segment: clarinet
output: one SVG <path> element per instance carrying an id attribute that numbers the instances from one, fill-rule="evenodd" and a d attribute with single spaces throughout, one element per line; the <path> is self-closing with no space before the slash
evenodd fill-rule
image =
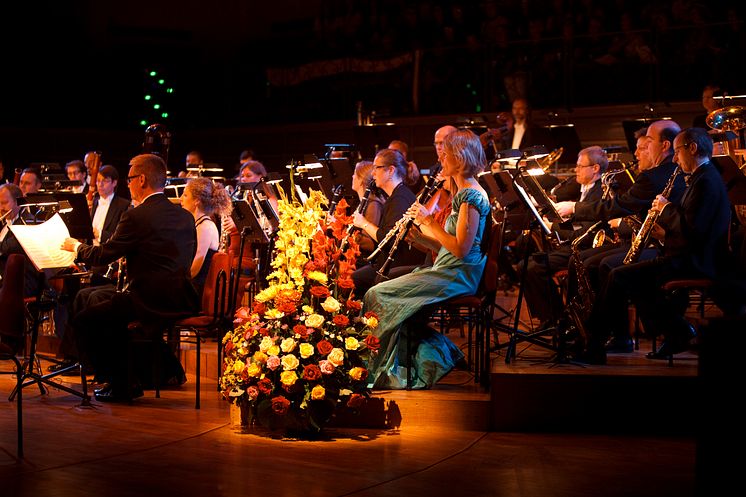
<path id="1" fill-rule="evenodd" d="M 405 215 L 386 236 L 376 249 L 376 251 L 383 247 L 390 237 L 391 233 L 396 233 L 396 237 L 390 249 L 387 257 L 380 269 L 376 272 L 381 276 L 386 278 L 395 255 L 401 243 L 405 238 L 414 222 L 414 217 L 410 217 Z M 427 202 L 432 196 L 442 185 L 444 181 L 437 181 L 435 176 L 430 176 L 426 185 L 416 201 L 422 205 Z"/>
<path id="2" fill-rule="evenodd" d="M 363 215 L 367 207 L 371 193 L 375 185 L 375 180 L 372 179 L 368 184 L 361 200 L 355 212 Z M 357 228 L 351 223 L 346 230 L 345 236 L 340 244 L 340 250 L 342 253 L 345 252 L 349 245 L 349 239 L 353 234 Z"/>
<path id="3" fill-rule="evenodd" d="M 344 185 L 340 184 L 335 185 L 332 191 L 332 199 L 329 204 L 328 215 L 334 215 L 337 205 L 344 191 Z"/>

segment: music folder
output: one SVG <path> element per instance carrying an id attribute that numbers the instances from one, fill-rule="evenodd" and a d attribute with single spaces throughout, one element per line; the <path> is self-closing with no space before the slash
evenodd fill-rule
<path id="1" fill-rule="evenodd" d="M 64 240 L 70 236 L 67 226 L 58 213 L 43 223 L 34 225 L 10 225 L 10 229 L 37 270 L 64 268 L 71 266 L 75 259 L 75 253 L 60 249 Z"/>

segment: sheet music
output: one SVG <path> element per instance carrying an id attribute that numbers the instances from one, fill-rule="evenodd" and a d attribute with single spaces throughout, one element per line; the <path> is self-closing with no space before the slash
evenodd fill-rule
<path id="1" fill-rule="evenodd" d="M 516 192 L 523 198 L 525 204 L 531 211 L 535 219 L 539 222 L 541 227 L 545 234 L 550 235 L 552 232 L 551 228 L 544 220 L 542 215 L 538 211 L 533 201 L 533 197 L 527 194 L 523 187 L 517 183 L 514 183 L 514 187 Z"/>
<path id="2" fill-rule="evenodd" d="M 69 237 L 69 232 L 67 227 L 58 212 L 48 220 L 43 223 L 35 225 L 11 225 L 10 228 L 29 258 L 38 270 L 69 267 L 74 263 L 75 253 L 62 250 L 61 247 L 65 239 Z"/>

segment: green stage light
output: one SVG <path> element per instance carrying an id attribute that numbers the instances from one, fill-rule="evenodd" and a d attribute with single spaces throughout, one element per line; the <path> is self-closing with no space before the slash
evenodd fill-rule
<path id="1" fill-rule="evenodd" d="M 163 112 L 161 115 L 162 118 L 168 118 L 168 114 L 167 112 Z"/>
<path id="2" fill-rule="evenodd" d="M 163 85 L 165 82 L 165 80 L 163 79 L 159 79 L 158 82 L 159 84 Z"/>
<path id="3" fill-rule="evenodd" d="M 166 92 L 169 93 L 173 93 L 173 88 L 167 88 Z"/>
<path id="4" fill-rule="evenodd" d="M 160 109 L 160 104 L 155 104 L 154 103 L 153 108 L 157 110 Z"/>
<path id="5" fill-rule="evenodd" d="M 147 121 L 145 120 L 141 120 L 140 123 L 140 125 L 144 126 L 147 125 Z"/>
<path id="6" fill-rule="evenodd" d="M 156 71 L 150 71 L 149 75 L 152 77 L 156 76 L 157 75 Z"/>
<path id="7" fill-rule="evenodd" d="M 145 94 L 144 99 L 147 101 L 151 100 L 152 96 L 151 98 L 151 95 L 146 95 Z"/>

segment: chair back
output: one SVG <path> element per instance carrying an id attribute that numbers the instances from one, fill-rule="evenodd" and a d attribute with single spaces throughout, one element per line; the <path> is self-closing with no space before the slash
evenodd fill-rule
<path id="1" fill-rule="evenodd" d="M 23 341 L 25 323 L 24 290 L 24 279 L 26 259 L 23 254 L 10 254 L 7 260 L 3 277 L 3 285 L 0 289 L 0 331 L 0 342 L 14 344 L 17 348 Z"/>
<path id="2" fill-rule="evenodd" d="M 492 223 L 490 230 L 486 253 L 487 257 L 483 274 L 480 283 L 479 292 L 485 294 L 496 292 L 498 283 L 499 273 L 498 261 L 503 239 L 503 222 Z"/>
<path id="3" fill-rule="evenodd" d="M 227 284 L 227 276 L 230 271 L 230 264 L 231 258 L 229 254 L 221 252 L 215 252 L 212 257 L 206 280 L 203 289 L 201 304 L 201 313 L 210 316 L 222 316 L 227 310 L 226 294 Z"/>

